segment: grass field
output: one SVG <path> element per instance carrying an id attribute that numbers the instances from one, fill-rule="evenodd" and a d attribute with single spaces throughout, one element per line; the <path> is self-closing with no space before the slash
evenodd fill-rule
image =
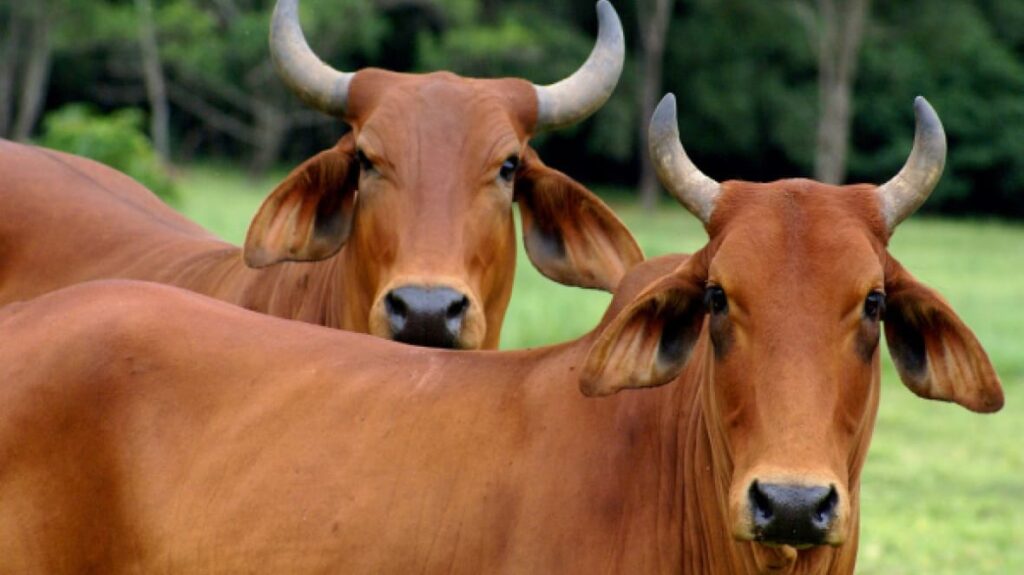
<path id="1" fill-rule="evenodd" d="M 956 406 L 918 399 L 901 385 L 886 357 L 882 404 L 862 487 L 862 522 L 858 574 L 1024 574 L 1024 304 L 1024 226 L 982 221 L 968 222 L 913 217 L 901 226 L 892 242 L 891 251 L 914 275 L 941 291 L 982 340 L 1002 378 L 1007 397 L 1006 407 L 997 415 L 979 416 Z M 562 287 L 539 276 L 521 252 L 513 296 L 502 339 L 502 348 L 527 347 L 562 341 L 580 335 L 595 325 L 610 298 L 606 294 Z M 182 173 L 182 211 L 230 241 L 241 242 L 252 213 L 276 180 L 248 181 L 225 169 L 193 168 Z M 666 201 L 657 214 L 648 217 L 623 202 L 613 204 L 649 256 L 699 249 L 706 237 L 697 222 L 679 207 Z"/>

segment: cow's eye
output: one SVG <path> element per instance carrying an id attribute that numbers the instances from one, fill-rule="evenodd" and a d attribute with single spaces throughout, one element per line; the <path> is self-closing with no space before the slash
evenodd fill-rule
<path id="1" fill-rule="evenodd" d="M 376 169 L 373 163 L 365 154 L 362 150 L 357 150 L 357 160 L 361 170 L 364 172 L 375 172 Z"/>
<path id="2" fill-rule="evenodd" d="M 515 154 L 507 158 L 502 165 L 499 171 L 499 177 L 506 182 L 511 182 L 514 178 L 517 169 L 519 165 L 519 158 Z"/>
<path id="3" fill-rule="evenodd" d="M 885 309 L 885 294 L 879 291 L 871 291 L 865 300 L 864 305 L 864 317 L 875 322 L 880 321 Z"/>
<path id="4" fill-rule="evenodd" d="M 728 302 L 725 291 L 721 287 L 712 285 L 706 288 L 704 300 L 709 313 L 716 315 L 722 314 L 726 312 L 728 308 Z"/>

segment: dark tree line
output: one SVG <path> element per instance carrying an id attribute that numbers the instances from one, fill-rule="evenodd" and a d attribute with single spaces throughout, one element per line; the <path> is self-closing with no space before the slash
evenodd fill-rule
<path id="1" fill-rule="evenodd" d="M 681 132 L 692 157 L 713 177 L 763 180 L 801 174 L 829 181 L 884 181 L 899 168 L 909 148 L 913 130 L 912 99 L 926 95 L 943 117 L 950 140 L 950 163 L 930 209 L 1024 216 L 1024 106 L 1024 4 L 1016 0 L 911 0 L 873 3 L 866 0 L 613 0 L 624 22 L 630 49 L 626 70 L 614 97 L 593 120 L 570 130 L 541 137 L 536 142 L 555 165 L 590 182 L 633 188 L 652 206 L 658 190 L 644 162 L 646 121 L 663 90 L 679 97 Z M 148 116 L 146 127 L 159 153 L 171 163 L 220 155 L 259 171 L 281 162 L 293 162 L 331 144 L 346 128 L 339 122 L 305 109 L 277 82 L 265 47 L 272 0 L 0 0 L 0 136 L 23 140 L 38 136 L 45 114 L 73 102 L 91 102 L 104 112 L 126 107 L 142 108 Z M 478 76 L 516 75 L 544 84 L 568 74 L 586 58 L 596 26 L 592 0 L 302 0 L 304 27 L 316 52 L 338 68 L 354 69 L 370 65 L 415 72 L 442 69 Z"/>

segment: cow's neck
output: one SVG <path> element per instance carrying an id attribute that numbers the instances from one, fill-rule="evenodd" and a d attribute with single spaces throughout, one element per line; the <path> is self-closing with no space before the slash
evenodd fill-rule
<path id="1" fill-rule="evenodd" d="M 358 303 L 346 297 L 345 276 L 344 250 L 340 254 L 319 262 L 286 262 L 259 269 L 251 269 L 245 265 L 241 249 L 232 247 L 208 252 L 187 262 L 171 277 L 162 278 L 164 281 L 221 299 L 261 313 L 336 328 L 366 332 L 366 326 L 354 321 L 359 315 L 352 312 Z"/>
<path id="2" fill-rule="evenodd" d="M 722 573 L 803 575 L 808 574 L 852 574 L 857 549 L 859 477 L 873 426 L 873 415 L 862 433 L 860 444 L 851 466 L 850 490 L 853 519 L 850 538 L 838 549 L 825 546 L 799 552 L 791 548 L 770 548 L 734 540 L 731 535 L 731 524 L 728 518 L 728 493 L 733 477 L 733 464 L 720 429 L 716 424 L 711 406 L 714 362 L 706 337 L 698 343 L 686 372 L 674 384 L 682 388 L 679 396 L 677 433 L 680 452 L 676 474 L 683 497 L 681 526 L 682 574 L 715 574 Z"/>

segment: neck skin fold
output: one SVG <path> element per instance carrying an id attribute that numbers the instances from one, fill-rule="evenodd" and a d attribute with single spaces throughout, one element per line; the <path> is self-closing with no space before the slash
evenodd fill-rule
<path id="1" fill-rule="evenodd" d="M 259 269 L 252 269 L 245 265 L 240 248 L 233 248 L 204 253 L 197 257 L 165 267 L 161 275 L 152 279 L 181 287 L 233 303 L 251 310 L 286 319 L 292 319 L 332 328 L 366 332 L 366 324 L 370 303 L 357 300 L 358 289 L 350 289 L 348 283 L 357 280 L 353 274 L 343 273 L 344 269 L 359 269 L 347 264 L 348 250 L 343 248 L 342 252 L 328 259 L 316 262 L 286 262 Z"/>

